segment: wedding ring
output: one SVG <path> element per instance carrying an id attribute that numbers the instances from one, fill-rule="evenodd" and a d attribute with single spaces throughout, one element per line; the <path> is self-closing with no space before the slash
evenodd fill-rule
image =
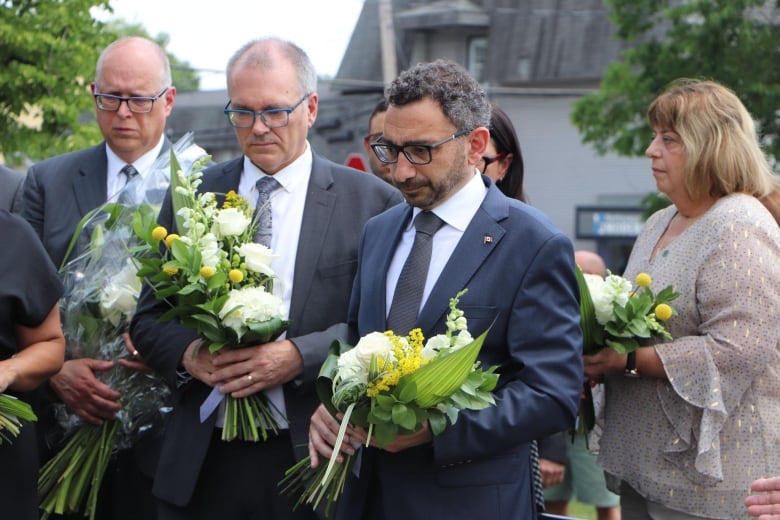
<path id="1" fill-rule="evenodd" d="M 131 355 L 132 355 L 133 358 L 138 358 L 139 356 L 139 352 L 137 350 L 133 350 Z"/>
<path id="2" fill-rule="evenodd" d="M 251 374 L 249 374 L 246 376 L 248 381 L 251 383 L 253 380 L 253 378 Z"/>

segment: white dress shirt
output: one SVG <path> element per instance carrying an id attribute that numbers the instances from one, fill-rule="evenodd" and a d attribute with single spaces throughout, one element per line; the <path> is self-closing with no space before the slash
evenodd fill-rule
<path id="1" fill-rule="evenodd" d="M 121 171 L 127 163 L 116 155 L 106 143 L 107 165 L 107 202 L 116 202 L 119 194 L 125 186 L 128 179 Z M 150 150 L 136 160 L 132 164 L 138 172 L 141 178 L 145 178 L 158 156 L 162 148 L 164 141 L 164 136 L 161 136 L 159 142 Z"/>
<path id="2" fill-rule="evenodd" d="M 431 259 L 421 302 L 421 309 L 424 305 L 431 291 L 453 253 L 465 230 L 482 203 L 488 191 L 482 180 L 481 175 L 475 172 L 474 176 L 457 192 L 439 206 L 435 207 L 433 211 L 445 224 L 433 235 Z M 412 219 L 407 223 L 394 254 L 388 270 L 386 284 L 386 308 L 388 313 L 391 306 L 396 286 L 404 264 L 411 250 L 415 235 L 414 218 L 422 210 L 413 207 Z"/>

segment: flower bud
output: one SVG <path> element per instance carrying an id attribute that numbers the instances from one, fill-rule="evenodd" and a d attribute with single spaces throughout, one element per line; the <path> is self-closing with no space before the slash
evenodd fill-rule
<path id="1" fill-rule="evenodd" d="M 641 287 L 645 287 L 645 288 L 650 286 L 652 282 L 652 278 L 649 274 L 642 272 L 644 273 L 639 273 L 636 277 L 636 284 Z"/>
<path id="2" fill-rule="evenodd" d="M 152 231 L 152 238 L 156 241 L 162 240 L 166 237 L 168 233 L 166 228 L 163 226 L 156 226 Z"/>
<path id="3" fill-rule="evenodd" d="M 657 305 L 654 312 L 657 319 L 664 321 L 668 320 L 673 314 L 673 310 L 668 304 L 661 304 Z"/>
<path id="4" fill-rule="evenodd" d="M 173 241 L 180 238 L 179 234 L 171 233 L 165 237 L 165 243 L 168 248 L 170 248 Z"/>

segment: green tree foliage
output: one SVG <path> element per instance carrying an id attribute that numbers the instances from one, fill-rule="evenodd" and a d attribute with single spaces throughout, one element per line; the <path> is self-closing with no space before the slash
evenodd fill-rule
<path id="1" fill-rule="evenodd" d="M 618 27 L 617 36 L 630 45 L 622 54 L 622 61 L 610 64 L 597 91 L 583 97 L 575 103 L 572 119 L 582 135 L 583 142 L 591 144 L 601 154 L 611 151 L 626 156 L 642 155 L 650 141 L 650 131 L 645 116 L 647 107 L 669 82 L 681 77 L 717 80 L 734 90 L 757 121 L 768 154 L 780 159 L 780 67 L 780 49 L 777 26 L 780 21 L 776 0 L 604 0 L 611 10 L 611 20 Z"/>
<path id="2" fill-rule="evenodd" d="M 25 156 L 37 159 L 92 144 L 100 139 L 96 125 L 81 124 L 80 117 L 92 110 L 92 100 L 89 94 L 89 85 L 94 73 L 94 66 L 99 50 L 113 39 L 113 35 L 104 30 L 104 25 L 92 18 L 90 9 L 97 6 L 108 8 L 109 1 L 91 0 L 0 0 L 0 150 L 11 163 L 12 155 L 23 151 Z"/>

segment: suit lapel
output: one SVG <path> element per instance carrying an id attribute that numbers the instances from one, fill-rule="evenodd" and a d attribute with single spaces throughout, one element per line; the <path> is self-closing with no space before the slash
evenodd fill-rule
<path id="1" fill-rule="evenodd" d="M 231 190 L 238 190 L 241 178 L 243 166 L 243 155 L 237 159 L 225 163 L 220 175 L 209 178 L 208 185 L 204 178 L 204 183 L 199 188 L 199 192 L 212 192 L 224 194 Z"/>
<path id="2" fill-rule="evenodd" d="M 469 282 L 484 262 L 501 241 L 507 230 L 498 222 L 508 215 L 508 202 L 492 183 L 485 199 L 469 224 L 437 281 L 420 313 L 417 324 L 425 331 L 432 331 L 439 322 L 443 322 L 449 309 L 449 300 L 461 290 L 468 287 Z"/>
<path id="3" fill-rule="evenodd" d="M 73 176 L 72 188 L 80 218 L 90 211 L 106 202 L 107 198 L 107 158 L 105 150 L 105 142 L 92 148 L 87 158 L 79 168 L 77 174 Z"/>
<path id="4" fill-rule="evenodd" d="M 330 169 L 316 154 L 312 154 L 312 169 L 306 196 L 294 272 L 294 281 L 290 306 L 290 319 L 292 323 L 299 323 L 306 303 L 305 295 L 309 294 L 324 244 L 326 233 L 331 223 L 337 199 L 336 195 L 329 191 L 334 181 Z"/>
<path id="5" fill-rule="evenodd" d="M 371 255 L 360 260 L 372 268 L 360 270 L 362 274 L 370 273 L 373 278 L 369 280 L 364 280 L 360 282 L 367 287 L 374 287 L 378 289 L 370 293 L 371 300 L 365 305 L 365 309 L 375 314 L 370 316 L 370 323 L 379 324 L 374 330 L 386 330 L 386 317 L 389 310 L 386 305 L 387 295 L 386 291 L 387 285 L 387 273 L 394 254 L 405 228 L 411 220 L 412 207 L 407 204 L 401 204 L 389 210 L 387 219 L 381 220 L 387 224 L 382 228 L 374 231 L 377 236 L 386 237 L 386 241 L 380 242 L 379 246 L 374 248 Z"/>

